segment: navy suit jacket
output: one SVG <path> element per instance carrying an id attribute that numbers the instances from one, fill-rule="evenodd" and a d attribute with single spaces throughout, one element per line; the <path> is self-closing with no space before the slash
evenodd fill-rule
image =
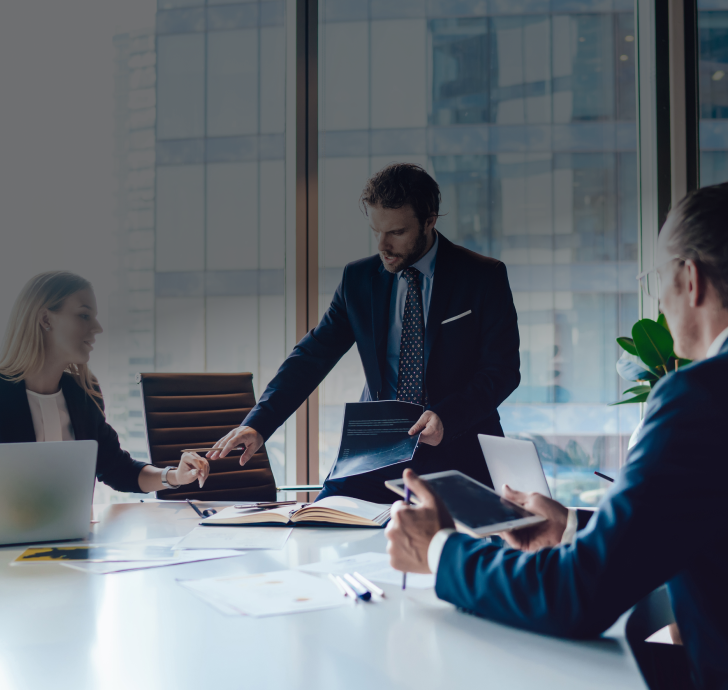
<path id="1" fill-rule="evenodd" d="M 451 535 L 444 546 L 436 579 L 436 592 L 439 597 L 489 619 L 546 634 L 574 637 L 594 636 L 604 631 L 624 612 L 665 582 L 698 688 L 728 688 L 728 527 L 725 492 L 728 485 L 728 459 L 725 437 L 728 379 L 728 342 L 719 355 L 687 367 L 664 378 L 653 390 L 647 406 L 644 427 L 619 477 L 574 543 L 530 554 L 485 543 L 462 534 Z"/>
<path id="2" fill-rule="evenodd" d="M 457 468 L 490 485 L 489 477 L 476 434 L 503 435 L 496 409 L 519 384 L 519 338 L 516 314 L 504 264 L 454 244 L 440 234 L 431 299 L 425 334 L 425 382 L 430 408 L 440 416 L 444 427 L 444 440 L 438 447 L 421 446 L 415 457 L 415 466 L 422 471 Z M 330 306 L 318 325 L 297 344 L 243 423 L 257 430 L 266 440 L 310 395 L 344 354 L 356 343 L 361 358 L 371 399 L 377 400 L 383 389 L 383 375 L 385 371 L 390 300 L 395 275 L 386 271 L 379 256 L 375 255 L 347 265 Z M 441 322 L 468 311 L 472 313 L 448 323 Z"/>
<path id="3" fill-rule="evenodd" d="M 139 473 L 146 463 L 135 460 L 125 451 L 121 449 L 118 437 L 94 402 L 76 382 L 71 374 L 63 373 L 61 384 L 76 440 L 96 440 L 98 444 L 97 467 L 96 472 L 97 478 L 118 491 L 129 492 L 140 492 L 138 481 Z M 0 443 L 24 443 L 37 441 L 24 381 L 12 382 L 0 376 Z"/>

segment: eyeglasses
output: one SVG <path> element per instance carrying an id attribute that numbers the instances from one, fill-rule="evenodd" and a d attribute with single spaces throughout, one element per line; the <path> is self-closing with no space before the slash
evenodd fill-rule
<path id="1" fill-rule="evenodd" d="M 653 299 L 659 299 L 660 295 L 661 283 L 660 275 L 658 270 L 672 261 L 685 261 L 679 256 L 675 255 L 661 264 L 641 273 L 636 277 L 644 294 Z"/>

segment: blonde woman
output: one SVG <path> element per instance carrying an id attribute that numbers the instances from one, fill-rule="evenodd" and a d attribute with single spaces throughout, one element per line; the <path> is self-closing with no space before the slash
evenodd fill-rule
<path id="1" fill-rule="evenodd" d="M 208 462 L 197 454 L 185 453 L 177 468 L 162 470 L 134 459 L 120 447 L 118 436 L 105 419 L 102 396 L 88 363 L 96 335 L 103 331 L 97 319 L 96 299 L 91 284 L 82 277 L 66 272 L 50 272 L 35 276 L 25 285 L 13 307 L 0 354 L 0 443 L 91 439 L 98 441 L 97 478 L 116 490 L 145 493 L 188 484 L 196 480 L 202 485 L 210 472 Z"/>

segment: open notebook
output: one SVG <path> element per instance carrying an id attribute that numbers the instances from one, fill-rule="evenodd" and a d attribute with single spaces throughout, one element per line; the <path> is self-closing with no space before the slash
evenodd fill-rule
<path id="1" fill-rule="evenodd" d="M 309 525 L 349 527 L 368 527 L 379 528 L 384 526 L 390 518 L 390 505 L 373 503 L 354 498 L 342 496 L 330 496 L 311 504 L 300 503 L 263 511 L 250 508 L 240 508 L 232 507 L 226 508 L 214 516 L 205 519 L 199 524 L 211 526 Z"/>

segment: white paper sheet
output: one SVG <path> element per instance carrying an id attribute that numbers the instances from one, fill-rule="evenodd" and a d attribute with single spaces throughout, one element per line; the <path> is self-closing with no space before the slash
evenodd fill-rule
<path id="1" fill-rule="evenodd" d="M 238 549 L 242 550 L 263 549 L 282 549 L 291 533 L 292 528 L 286 527 L 220 527 L 198 526 L 180 541 L 176 548 L 183 549 Z"/>
<path id="2" fill-rule="evenodd" d="M 134 570 L 169 566 L 193 562 L 241 556 L 243 552 L 235 550 L 191 550 L 187 551 L 176 551 L 171 560 L 157 561 L 134 561 L 114 563 L 78 563 L 62 562 L 61 565 L 78 570 L 94 574 L 106 574 Z"/>
<path id="3" fill-rule="evenodd" d="M 358 572 L 371 581 L 388 584 L 393 584 L 401 586 L 403 573 L 392 568 L 389 564 L 389 555 L 380 553 L 368 552 L 331 561 L 325 561 L 299 566 L 299 570 L 314 573 L 331 573 L 337 575 L 342 575 L 346 573 Z M 425 574 L 407 573 L 407 588 L 420 589 L 434 588 L 435 578 L 433 574 Z"/>
<path id="4" fill-rule="evenodd" d="M 184 587 L 223 612 L 233 610 L 241 614 L 261 617 L 304 612 L 338 607 L 348 603 L 338 590 L 330 581 L 293 570 L 283 570 L 268 573 L 239 575 L 188 581 L 177 581 Z"/>

